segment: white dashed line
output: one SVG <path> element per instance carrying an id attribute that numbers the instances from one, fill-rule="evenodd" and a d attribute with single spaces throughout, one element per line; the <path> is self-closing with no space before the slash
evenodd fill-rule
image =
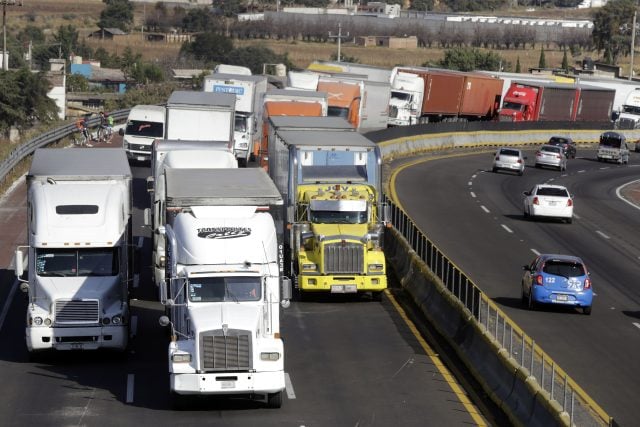
<path id="1" fill-rule="evenodd" d="M 584 173 L 587 171 L 585 170 L 580 170 L 576 173 Z"/>
<path id="2" fill-rule="evenodd" d="M 285 387 L 288 399 L 295 399 L 296 397 L 291 380 L 289 374 L 285 372 Z"/>
<path id="3" fill-rule="evenodd" d="M 596 233 L 602 237 L 606 239 L 610 239 L 610 237 L 604 233 L 598 230 L 596 230 Z"/>
<path id="4" fill-rule="evenodd" d="M 470 194 L 472 198 L 476 198 L 476 194 L 474 192 L 470 192 Z"/>
<path id="5" fill-rule="evenodd" d="M 475 174 L 470 177 L 473 179 L 475 179 L 477 176 L 477 174 Z"/>
<path id="6" fill-rule="evenodd" d="M 537 256 L 541 255 L 540 254 L 540 252 L 535 249 L 531 248 L 530 250 Z"/>
<path id="7" fill-rule="evenodd" d="M 491 213 L 490 212 L 484 205 L 481 205 L 481 209 L 487 213 Z"/>
<path id="8" fill-rule="evenodd" d="M 501 224 L 501 227 L 505 229 L 508 233 L 513 233 L 513 231 L 505 225 L 503 224 Z"/>
<path id="9" fill-rule="evenodd" d="M 127 388 L 126 399 L 126 403 L 131 403 L 133 402 L 134 390 L 134 374 L 128 374 L 127 379 Z"/>
<path id="10" fill-rule="evenodd" d="M 469 181 L 468 184 L 468 186 L 472 186 L 472 181 Z"/>
<path id="11" fill-rule="evenodd" d="M 640 323 L 633 322 L 633 325 L 640 329 Z"/>

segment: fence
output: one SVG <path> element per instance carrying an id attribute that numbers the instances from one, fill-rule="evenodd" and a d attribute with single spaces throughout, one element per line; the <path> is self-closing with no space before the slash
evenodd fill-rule
<path id="1" fill-rule="evenodd" d="M 385 201 L 391 208 L 391 223 L 399 234 L 403 236 L 419 258 L 463 308 L 485 332 L 489 333 L 511 360 L 528 371 L 528 375 L 536 380 L 543 392 L 548 393 L 549 400 L 558 402 L 562 410 L 569 415 L 569 425 L 590 426 L 613 425 L 613 419 L 588 396 L 586 392 L 557 365 L 535 342 L 532 338 L 527 335 L 450 260 L 418 228 L 405 212 L 392 201 L 385 196 Z"/>

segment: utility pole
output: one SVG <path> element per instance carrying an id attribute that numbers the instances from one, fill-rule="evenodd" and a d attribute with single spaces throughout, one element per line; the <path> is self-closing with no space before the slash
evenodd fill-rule
<path id="1" fill-rule="evenodd" d="M 631 48 L 630 51 L 631 55 L 630 58 L 630 67 L 629 76 L 628 80 L 632 81 L 633 75 L 634 59 L 635 41 L 636 25 L 637 11 L 634 11 L 632 26 Z"/>
<path id="2" fill-rule="evenodd" d="M 329 32 L 328 38 L 333 39 L 337 39 L 338 43 L 338 47 L 337 62 L 341 62 L 341 42 L 343 38 L 346 39 L 349 37 L 349 33 L 347 31 L 347 34 L 343 36 L 342 33 L 341 22 L 339 22 L 338 25 L 338 36 L 334 35 L 333 36 L 331 32 Z"/>
<path id="3" fill-rule="evenodd" d="M 7 72 L 8 68 L 8 54 L 6 48 L 6 9 L 7 5 L 15 5 L 17 4 L 16 0 L 0 0 L 3 7 L 3 39 L 2 62 L 2 69 Z M 22 6 L 22 0 L 17 5 Z"/>

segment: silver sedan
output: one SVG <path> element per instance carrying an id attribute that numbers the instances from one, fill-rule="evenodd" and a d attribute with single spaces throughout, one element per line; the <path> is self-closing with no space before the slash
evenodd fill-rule
<path id="1" fill-rule="evenodd" d="M 551 167 L 556 168 L 561 171 L 566 170 L 567 163 L 567 159 L 564 153 L 563 148 L 559 146 L 548 145 L 544 145 L 536 152 L 535 165 L 536 168 L 545 167 Z"/>

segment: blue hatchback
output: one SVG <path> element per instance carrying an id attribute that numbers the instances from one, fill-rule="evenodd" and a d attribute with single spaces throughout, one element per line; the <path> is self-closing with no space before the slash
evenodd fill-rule
<path id="1" fill-rule="evenodd" d="M 522 280 L 522 301 L 529 309 L 534 310 L 537 304 L 550 304 L 567 305 L 582 308 L 583 313 L 587 315 L 591 314 L 593 293 L 592 285 L 588 270 L 581 258 L 575 256 L 552 254 L 540 254 L 528 265 L 523 266 L 524 274 Z"/>

